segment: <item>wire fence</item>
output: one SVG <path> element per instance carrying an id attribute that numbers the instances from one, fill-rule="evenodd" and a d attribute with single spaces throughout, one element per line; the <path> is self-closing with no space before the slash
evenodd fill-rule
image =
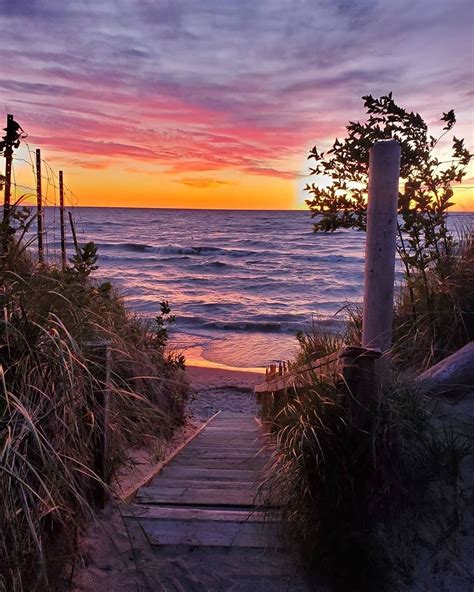
<path id="1" fill-rule="evenodd" d="M 22 208 L 28 208 L 32 222 L 28 232 L 28 242 L 33 250 L 36 246 L 39 252 L 41 241 L 44 245 L 43 258 L 47 264 L 61 261 L 60 186 L 59 170 L 40 153 L 36 154 L 38 149 L 26 141 L 27 133 L 13 120 L 12 116 L 8 116 L 7 121 L 6 134 L 0 144 L 0 152 L 5 158 L 5 175 L 0 174 L 0 185 L 3 185 L 4 217 L 8 216 L 8 224 L 14 225 L 13 211 Z M 78 197 L 64 180 L 68 175 L 63 173 L 63 195 L 65 248 L 74 249 L 72 234 L 69 222 L 68 212 L 72 214 L 72 218 L 76 233 L 84 240 L 85 236 L 83 225 L 78 206 Z M 39 179 L 41 191 L 37 191 Z M 40 180 L 38 176 L 38 167 L 40 171 Z M 43 256 L 39 253 L 40 261 Z M 16 128 L 12 128 L 12 122 Z"/>

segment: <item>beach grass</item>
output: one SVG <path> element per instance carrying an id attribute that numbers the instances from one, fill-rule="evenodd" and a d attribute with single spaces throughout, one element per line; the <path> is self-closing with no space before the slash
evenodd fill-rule
<path id="1" fill-rule="evenodd" d="M 147 323 L 127 310 L 120 296 L 110 284 L 99 284 L 70 266 L 64 271 L 54 265 L 38 265 L 24 249 L 17 245 L 15 255 L 4 260 L 0 275 L 2 317 L 0 323 L 0 591 L 54 590 L 67 575 L 65 568 L 76 553 L 78 535 L 85 518 L 93 514 L 97 499 L 98 476 L 95 471 L 97 432 L 100 425 L 95 393 L 102 387 L 95 364 L 88 353 L 89 343 L 108 342 L 111 351 L 108 471 L 112 475 L 124 460 L 127 447 L 155 439 L 167 439 L 183 421 L 183 412 L 188 389 L 179 358 L 167 349 L 161 335 L 154 334 Z"/>

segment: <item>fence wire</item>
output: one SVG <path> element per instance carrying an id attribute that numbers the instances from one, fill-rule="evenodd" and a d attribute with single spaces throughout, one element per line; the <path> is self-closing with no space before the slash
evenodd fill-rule
<path id="1" fill-rule="evenodd" d="M 61 257 L 60 248 L 60 231 L 59 198 L 60 190 L 59 175 L 50 162 L 41 156 L 41 198 L 43 210 L 43 241 L 45 250 L 44 254 L 46 263 L 59 262 Z M 38 205 L 36 155 L 36 149 L 22 138 L 21 142 L 25 152 L 25 156 L 13 154 L 11 167 L 12 173 L 11 189 L 12 203 L 20 207 L 27 206 L 37 217 Z M 65 232 L 67 245 L 72 243 L 72 239 L 67 212 L 71 212 L 76 229 L 76 234 L 85 241 L 84 225 L 78 207 L 78 197 L 70 187 L 65 183 L 63 178 L 63 192 L 65 216 Z M 34 247 L 38 240 L 36 227 L 33 223 L 29 238 Z"/>

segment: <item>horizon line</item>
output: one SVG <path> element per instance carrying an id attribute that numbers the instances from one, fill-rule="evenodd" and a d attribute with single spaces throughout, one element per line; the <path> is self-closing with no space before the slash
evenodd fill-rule
<path id="1" fill-rule="evenodd" d="M 135 209 L 168 210 L 195 211 L 217 211 L 240 212 L 305 212 L 311 214 L 311 210 L 308 208 L 286 208 L 284 209 L 272 208 L 203 208 L 197 207 L 193 208 L 185 207 L 139 206 L 112 206 L 106 205 L 102 206 L 98 205 L 79 205 L 69 206 L 65 205 L 65 209 L 118 209 L 137 210 Z M 467 214 L 474 214 L 474 210 L 454 210 L 448 209 L 448 213 Z M 43 209 L 54 208 L 59 208 L 59 204 L 53 205 L 49 204 L 47 205 L 43 205 Z M 36 204 L 22 204 L 26 207 L 36 207 Z"/>

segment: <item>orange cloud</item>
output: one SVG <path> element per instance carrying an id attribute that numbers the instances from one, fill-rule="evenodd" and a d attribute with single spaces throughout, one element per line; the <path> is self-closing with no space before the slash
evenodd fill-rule
<path id="1" fill-rule="evenodd" d="M 220 180 L 221 179 L 205 178 L 184 178 L 174 181 L 187 186 L 192 187 L 203 189 L 207 189 L 212 187 L 216 187 L 230 185 L 235 185 L 235 182 Z"/>

